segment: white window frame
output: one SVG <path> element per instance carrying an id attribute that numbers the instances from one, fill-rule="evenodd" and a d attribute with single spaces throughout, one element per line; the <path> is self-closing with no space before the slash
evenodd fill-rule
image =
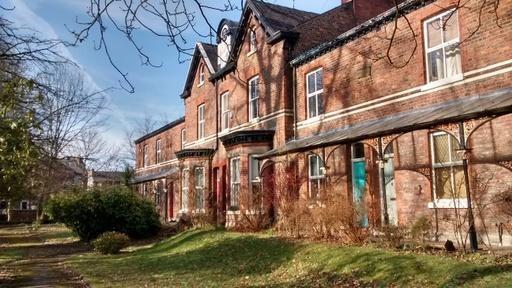
<path id="1" fill-rule="evenodd" d="M 188 168 L 184 168 L 182 171 L 181 196 L 181 210 L 185 212 L 188 211 L 189 203 L 189 176 L 190 176 Z"/>
<path id="2" fill-rule="evenodd" d="M 198 106 L 197 114 L 198 124 L 198 128 L 197 126 L 198 132 L 197 130 L 198 140 L 203 139 L 205 136 L 205 104 L 202 104 Z"/>
<path id="3" fill-rule="evenodd" d="M 461 65 L 459 74 L 448 77 L 446 75 L 447 73 L 446 56 L 444 49 L 455 44 L 460 43 L 460 28 L 458 16 L 458 11 L 453 12 L 453 9 L 444 12 L 433 17 L 426 19 L 423 23 L 424 44 L 425 58 L 425 67 L 427 84 L 423 88 L 424 90 L 429 89 L 449 83 L 463 79 L 462 66 L 462 60 L 459 64 Z M 452 12 L 451 18 L 455 17 L 457 21 L 457 37 L 449 41 L 444 42 L 444 29 L 440 29 L 442 43 L 430 48 L 428 46 L 428 29 L 427 31 L 428 24 L 434 21 L 439 20 L 443 26 L 442 18 L 448 15 Z M 430 80 L 429 61 L 429 53 L 433 52 L 440 49 L 443 49 L 443 58 L 444 78 L 432 81 Z"/>
<path id="4" fill-rule="evenodd" d="M 446 198 L 442 198 L 438 199 L 436 189 L 436 168 L 448 168 L 452 169 L 450 173 L 451 182 L 452 190 L 456 186 L 454 177 L 453 168 L 456 167 L 462 167 L 463 163 L 462 160 L 456 161 L 452 161 L 452 156 L 451 152 L 449 153 L 450 161 L 445 163 L 436 163 L 435 155 L 434 136 L 447 135 L 448 139 L 448 151 L 451 151 L 452 151 L 452 144 L 451 139 L 453 136 L 446 132 L 435 132 L 430 134 L 430 147 L 431 151 L 432 173 L 432 182 L 433 196 L 434 198 L 432 202 L 428 203 L 428 208 L 467 208 L 467 198 L 450 199 Z"/>
<path id="5" fill-rule="evenodd" d="M 184 149 L 186 144 L 186 129 L 181 129 L 181 148 Z"/>
<path id="6" fill-rule="evenodd" d="M 19 209 L 22 210 L 30 210 L 30 204 L 28 200 L 21 200 L 19 206 L 20 204 Z M 26 204 L 26 208 L 23 208 L 23 204 Z"/>
<path id="7" fill-rule="evenodd" d="M 306 74 L 305 81 L 306 79 L 306 92 L 307 98 L 306 96 L 307 112 L 307 118 L 314 118 L 319 116 L 323 114 L 325 109 L 323 106 L 322 111 L 320 111 L 318 103 L 320 93 L 324 98 L 323 77 L 323 67 L 317 69 Z M 321 89 L 316 90 L 310 93 L 309 90 L 309 77 L 312 76 L 316 79 L 314 79 L 315 86 L 316 86 L 317 73 L 321 71 L 322 73 L 322 85 Z M 310 103 L 309 99 L 312 97 L 315 97 L 315 101 L 316 105 L 315 110 L 315 114 L 312 116 L 310 116 L 310 112 L 312 108 L 311 106 L 310 108 Z M 326 101 L 322 101 L 323 104 Z"/>
<path id="8" fill-rule="evenodd" d="M 248 82 L 248 102 L 249 110 L 248 108 L 249 116 L 248 118 L 250 122 L 251 121 L 257 120 L 259 117 L 259 76 L 253 76 Z M 255 107 L 256 111 L 255 112 L 252 103 L 254 102 L 256 103 Z M 253 97 L 252 89 L 256 89 L 254 91 L 255 96 L 253 99 L 252 95 Z"/>
<path id="9" fill-rule="evenodd" d="M 256 50 L 257 52 L 257 43 L 256 32 L 253 28 L 249 29 L 249 53 L 254 53 Z"/>
<path id="10" fill-rule="evenodd" d="M 324 164 L 322 159 L 319 155 L 315 154 L 310 154 L 307 159 L 308 159 L 308 198 L 312 200 L 319 200 L 321 196 L 320 192 L 322 188 L 325 177 L 325 169 Z M 311 158 L 315 158 L 313 157 L 318 158 L 316 163 L 318 163 L 318 170 L 319 174 L 317 175 L 313 175 L 314 170 L 312 169 L 311 164 Z M 318 193 L 317 194 L 314 198 L 312 194 L 311 195 L 313 185 L 317 185 L 317 189 Z"/>
<path id="11" fill-rule="evenodd" d="M 234 157 L 230 159 L 230 207 L 235 208 L 239 208 L 239 200 L 241 184 L 240 177 L 241 179 L 241 164 L 240 157 Z M 234 166 L 235 161 L 236 162 L 237 162 L 238 171 L 238 175 L 235 175 Z"/>
<path id="12" fill-rule="evenodd" d="M 195 208 L 197 212 L 204 212 L 205 204 L 204 200 L 205 184 L 205 168 L 201 166 L 199 167 L 195 167 L 194 170 L 195 198 L 196 196 L 195 203 Z M 197 180 L 198 171 L 203 171 L 201 172 L 202 176 L 202 183 L 198 183 Z M 199 194 L 199 190 L 201 194 L 201 198 L 200 205 L 197 205 L 199 200 L 197 198 Z"/>
<path id="13" fill-rule="evenodd" d="M 157 164 L 163 162 L 162 151 L 161 143 L 162 143 L 161 139 L 157 139 L 156 144 L 156 162 Z"/>
<path id="14" fill-rule="evenodd" d="M 230 127 L 230 107 L 229 101 L 230 96 L 229 92 L 226 92 L 221 95 L 221 131 L 228 130 Z"/>
<path id="15" fill-rule="evenodd" d="M 144 144 L 146 145 L 143 145 L 143 167 L 148 167 L 149 165 L 149 148 L 148 144 Z"/>
<path id="16" fill-rule="evenodd" d="M 205 80 L 205 65 L 201 63 L 199 69 L 199 81 L 198 86 L 202 86 L 204 84 Z"/>

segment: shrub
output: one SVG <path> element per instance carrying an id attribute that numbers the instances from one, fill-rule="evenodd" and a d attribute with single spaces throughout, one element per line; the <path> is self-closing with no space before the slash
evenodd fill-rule
<path id="1" fill-rule="evenodd" d="M 75 193 L 62 193 L 51 198 L 45 207 L 45 211 L 50 217 L 56 221 L 64 224 L 71 229 L 83 240 L 90 241 L 106 231 L 115 231 L 127 234 L 133 238 L 143 238 L 151 236 L 157 233 L 160 227 L 159 217 L 152 203 L 139 197 L 125 187 L 120 186 L 103 189 L 95 189 L 91 191 L 83 191 Z"/>
<path id="2" fill-rule="evenodd" d="M 95 250 L 103 254 L 117 254 L 122 249 L 128 246 L 129 241 L 129 237 L 122 233 L 110 231 L 102 234 L 95 240 L 92 243 Z"/>
<path id="3" fill-rule="evenodd" d="M 426 216 L 421 216 L 414 222 L 410 229 L 411 234 L 411 238 L 417 243 L 423 245 L 425 244 L 425 240 L 430 238 L 430 232 L 432 224 L 431 225 L 431 220 Z"/>

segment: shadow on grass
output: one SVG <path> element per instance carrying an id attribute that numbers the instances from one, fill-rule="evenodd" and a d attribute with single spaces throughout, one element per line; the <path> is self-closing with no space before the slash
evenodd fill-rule
<path id="1" fill-rule="evenodd" d="M 164 275 L 168 278 L 179 275 L 180 281 L 201 283 L 201 279 L 209 281 L 229 281 L 252 275 L 262 275 L 271 272 L 287 261 L 291 260 L 296 250 L 296 246 L 276 238 L 264 238 L 252 235 L 232 234 L 221 231 L 195 231 L 183 233 L 168 241 L 158 244 L 154 247 L 112 257 L 108 256 L 100 257 L 96 255 L 74 260 L 83 269 L 97 265 L 95 270 L 87 270 L 93 278 L 111 277 L 116 278 L 135 274 L 158 275 Z"/>
<path id="2" fill-rule="evenodd" d="M 469 283 L 486 277 L 491 276 L 503 275 L 508 273 L 512 273 L 512 264 L 507 264 L 505 265 L 493 266 L 489 266 L 479 267 L 466 272 L 455 275 L 449 279 L 440 286 L 444 287 L 451 287 Z M 510 287 L 511 283 L 506 284 L 502 287 Z M 512 274 L 509 274 L 511 279 L 512 278 Z"/>

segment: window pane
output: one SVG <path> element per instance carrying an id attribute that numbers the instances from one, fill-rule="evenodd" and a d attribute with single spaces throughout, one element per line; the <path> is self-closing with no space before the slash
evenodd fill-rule
<path id="1" fill-rule="evenodd" d="M 251 157 L 251 175 L 250 179 L 253 181 L 257 181 L 258 180 L 260 165 L 259 160 L 255 159 L 256 158 Z"/>
<path id="2" fill-rule="evenodd" d="M 457 11 L 455 11 L 452 16 L 451 13 L 450 13 L 443 17 L 442 22 L 445 26 L 444 35 L 444 42 L 446 42 L 454 39 L 458 37 L 458 18 Z"/>
<path id="3" fill-rule="evenodd" d="M 463 155 L 463 151 L 460 151 L 460 146 L 456 138 L 450 135 L 451 147 L 451 162 L 462 161 Z"/>
<path id="4" fill-rule="evenodd" d="M 308 90 L 308 94 L 313 93 L 315 90 L 315 73 L 314 73 L 307 75 Z"/>
<path id="5" fill-rule="evenodd" d="M 318 95 L 317 93 L 317 100 L 318 110 L 318 114 L 323 114 L 324 112 L 324 108 L 323 93 L 319 93 Z"/>
<path id="6" fill-rule="evenodd" d="M 316 87 L 315 91 L 319 91 L 319 90 L 323 89 L 323 71 L 322 69 L 316 72 Z"/>
<path id="7" fill-rule="evenodd" d="M 256 100 L 254 100 L 250 102 L 250 119 L 254 119 L 258 117 L 258 101 Z"/>
<path id="8" fill-rule="evenodd" d="M 450 135 L 446 134 L 443 134 L 439 135 L 435 135 L 433 136 L 434 148 L 434 163 L 440 164 L 445 163 L 449 163 L 450 161 L 450 154 L 449 143 L 448 143 Z"/>
<path id="9" fill-rule="evenodd" d="M 454 182 L 455 188 L 454 186 L 455 193 L 454 197 L 457 198 L 466 198 L 466 190 L 464 173 L 462 165 L 457 167 L 453 167 L 454 178 Z"/>
<path id="10" fill-rule="evenodd" d="M 435 188 L 436 198 L 439 199 L 452 199 L 451 195 L 453 194 L 452 188 L 451 175 L 451 168 L 449 167 L 444 167 L 442 168 L 436 168 L 435 171 Z"/>
<path id="11" fill-rule="evenodd" d="M 428 48 L 431 48 L 436 46 L 442 43 L 442 38 L 441 40 L 442 35 L 442 31 L 439 19 L 430 22 L 426 24 L 427 30 L 427 34 Z"/>
<path id="12" fill-rule="evenodd" d="M 446 77 L 449 77 L 461 74 L 461 62 L 460 49 L 459 44 L 454 44 L 445 48 L 446 60 Z"/>
<path id="13" fill-rule="evenodd" d="M 428 61 L 429 75 L 429 79 L 430 81 L 434 81 L 445 78 L 444 73 L 443 54 L 443 50 L 442 48 L 429 53 L 428 54 Z"/>
<path id="14" fill-rule="evenodd" d="M 308 97 L 309 118 L 317 116 L 316 98 L 315 96 L 311 96 L 313 97 Z"/>
<path id="15" fill-rule="evenodd" d="M 365 152 L 364 150 L 365 148 L 363 143 L 357 143 L 353 144 L 353 157 L 354 159 L 363 158 L 365 157 Z"/>
<path id="16" fill-rule="evenodd" d="M 311 180 L 310 183 L 310 197 L 311 199 L 315 199 L 318 198 L 320 187 L 320 180 L 318 179 L 314 180 Z"/>
<path id="17" fill-rule="evenodd" d="M 315 171 L 316 163 L 316 157 L 314 156 L 310 156 L 309 159 L 309 176 L 314 176 L 316 175 Z"/>

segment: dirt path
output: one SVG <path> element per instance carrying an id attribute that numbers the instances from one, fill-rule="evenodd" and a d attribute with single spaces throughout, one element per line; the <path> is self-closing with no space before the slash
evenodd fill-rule
<path id="1" fill-rule="evenodd" d="M 82 280 L 80 276 L 68 269 L 63 264 L 64 260 L 74 254 L 90 250 L 86 244 L 79 242 L 74 237 L 68 237 L 66 230 L 59 226 L 47 227 L 42 231 L 33 232 L 23 225 L 16 226 L 0 226 L 0 255 L 7 255 L 1 263 L 0 274 L 0 287 L 89 287 L 89 285 Z M 12 259 L 7 258 L 9 255 Z"/>

